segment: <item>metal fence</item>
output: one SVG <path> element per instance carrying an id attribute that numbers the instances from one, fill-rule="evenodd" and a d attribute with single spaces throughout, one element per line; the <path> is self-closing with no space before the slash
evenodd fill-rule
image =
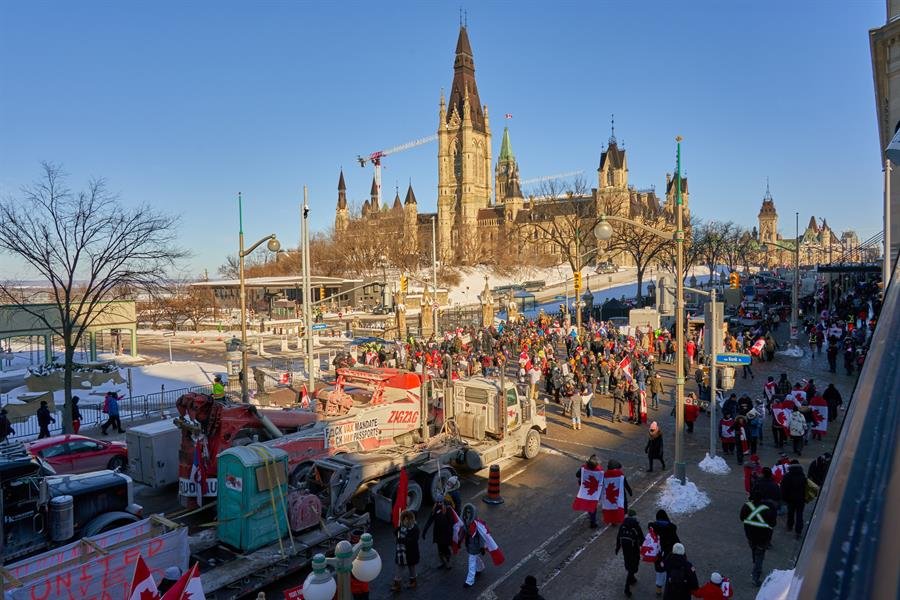
<path id="1" fill-rule="evenodd" d="M 207 394 L 212 394 L 212 384 L 166 390 L 162 385 L 160 392 L 121 398 L 119 402 L 119 411 L 122 424 L 140 422 L 155 418 L 174 417 L 173 412 L 177 399 L 184 394 L 191 392 Z M 103 400 L 97 401 L 80 400 L 81 430 L 98 428 L 108 419 L 108 415 L 102 412 Z M 8 438 L 25 441 L 36 438 L 39 434 L 37 418 L 33 416 L 26 421 L 12 424 L 15 433 Z M 63 434 L 63 408 L 50 412 L 55 422 L 48 428 L 51 435 Z M 240 393 L 240 383 L 236 378 L 226 384 L 227 392 Z M 252 379 L 248 383 L 248 389 L 255 389 L 255 383 Z"/>

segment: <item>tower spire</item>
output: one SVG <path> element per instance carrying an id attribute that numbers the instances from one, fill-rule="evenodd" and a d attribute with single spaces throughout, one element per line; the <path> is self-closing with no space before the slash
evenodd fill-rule
<path id="1" fill-rule="evenodd" d="M 611 116 L 611 134 L 608 141 L 609 145 L 616 145 L 617 141 L 615 135 L 615 130 L 614 113 Z"/>
<path id="2" fill-rule="evenodd" d="M 767 175 L 766 180 L 766 189 L 765 198 L 767 199 L 771 199 L 770 189 L 769 182 L 769 178 Z"/>

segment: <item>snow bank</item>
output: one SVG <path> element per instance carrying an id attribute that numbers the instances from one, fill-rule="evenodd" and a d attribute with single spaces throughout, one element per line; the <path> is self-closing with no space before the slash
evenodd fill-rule
<path id="1" fill-rule="evenodd" d="M 794 569 L 789 570 L 773 570 L 766 578 L 756 596 L 756 600 L 786 600 L 790 597 L 789 594 L 791 583 L 794 576 Z"/>
<path id="2" fill-rule="evenodd" d="M 675 476 L 670 476 L 666 481 L 664 487 L 657 500 L 657 505 L 668 513 L 677 514 L 691 513 L 702 509 L 711 503 L 708 495 L 700 490 L 694 483 L 687 480 L 683 486 Z"/>
<path id="3" fill-rule="evenodd" d="M 705 457 L 698 465 L 701 470 L 708 473 L 720 475 L 728 474 L 731 470 L 725 460 L 720 456 L 710 457 L 709 453 L 706 453 Z"/>
<path id="4" fill-rule="evenodd" d="M 792 347 L 785 350 L 776 351 L 776 355 L 795 358 L 800 358 L 804 356 L 804 351 L 799 347 Z"/>

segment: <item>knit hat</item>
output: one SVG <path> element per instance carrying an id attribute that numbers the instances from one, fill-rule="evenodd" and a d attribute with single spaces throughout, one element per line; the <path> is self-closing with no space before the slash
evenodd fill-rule
<path id="1" fill-rule="evenodd" d="M 163 579 L 166 580 L 176 581 L 181 578 L 182 573 L 180 568 L 176 566 L 171 566 L 165 569 Z"/>
<path id="2" fill-rule="evenodd" d="M 717 572 L 713 572 L 710 577 L 710 581 L 714 584 L 718 585 L 722 585 L 721 584 L 723 580 L 722 576 Z"/>
<path id="3" fill-rule="evenodd" d="M 685 550 L 684 545 L 680 543 L 677 543 L 673 545 L 672 550 L 672 554 L 677 555 L 683 555 L 685 554 Z"/>
<path id="4" fill-rule="evenodd" d="M 659 427 L 658 428 L 658 423 L 655 421 L 650 424 L 649 430 L 652 432 L 658 431 Z"/>

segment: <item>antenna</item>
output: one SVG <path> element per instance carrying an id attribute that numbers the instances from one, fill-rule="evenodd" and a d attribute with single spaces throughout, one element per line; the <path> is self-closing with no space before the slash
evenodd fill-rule
<path id="1" fill-rule="evenodd" d="M 611 114 L 611 134 L 609 140 L 609 144 L 612 145 L 616 144 L 615 130 L 614 123 L 614 114 Z"/>
<path id="2" fill-rule="evenodd" d="M 462 29 L 463 26 L 463 9 L 461 5 L 459 8 L 459 24 Z"/>
<path id="3" fill-rule="evenodd" d="M 771 199 L 770 189 L 769 182 L 769 178 L 767 175 L 766 180 L 766 199 Z"/>

